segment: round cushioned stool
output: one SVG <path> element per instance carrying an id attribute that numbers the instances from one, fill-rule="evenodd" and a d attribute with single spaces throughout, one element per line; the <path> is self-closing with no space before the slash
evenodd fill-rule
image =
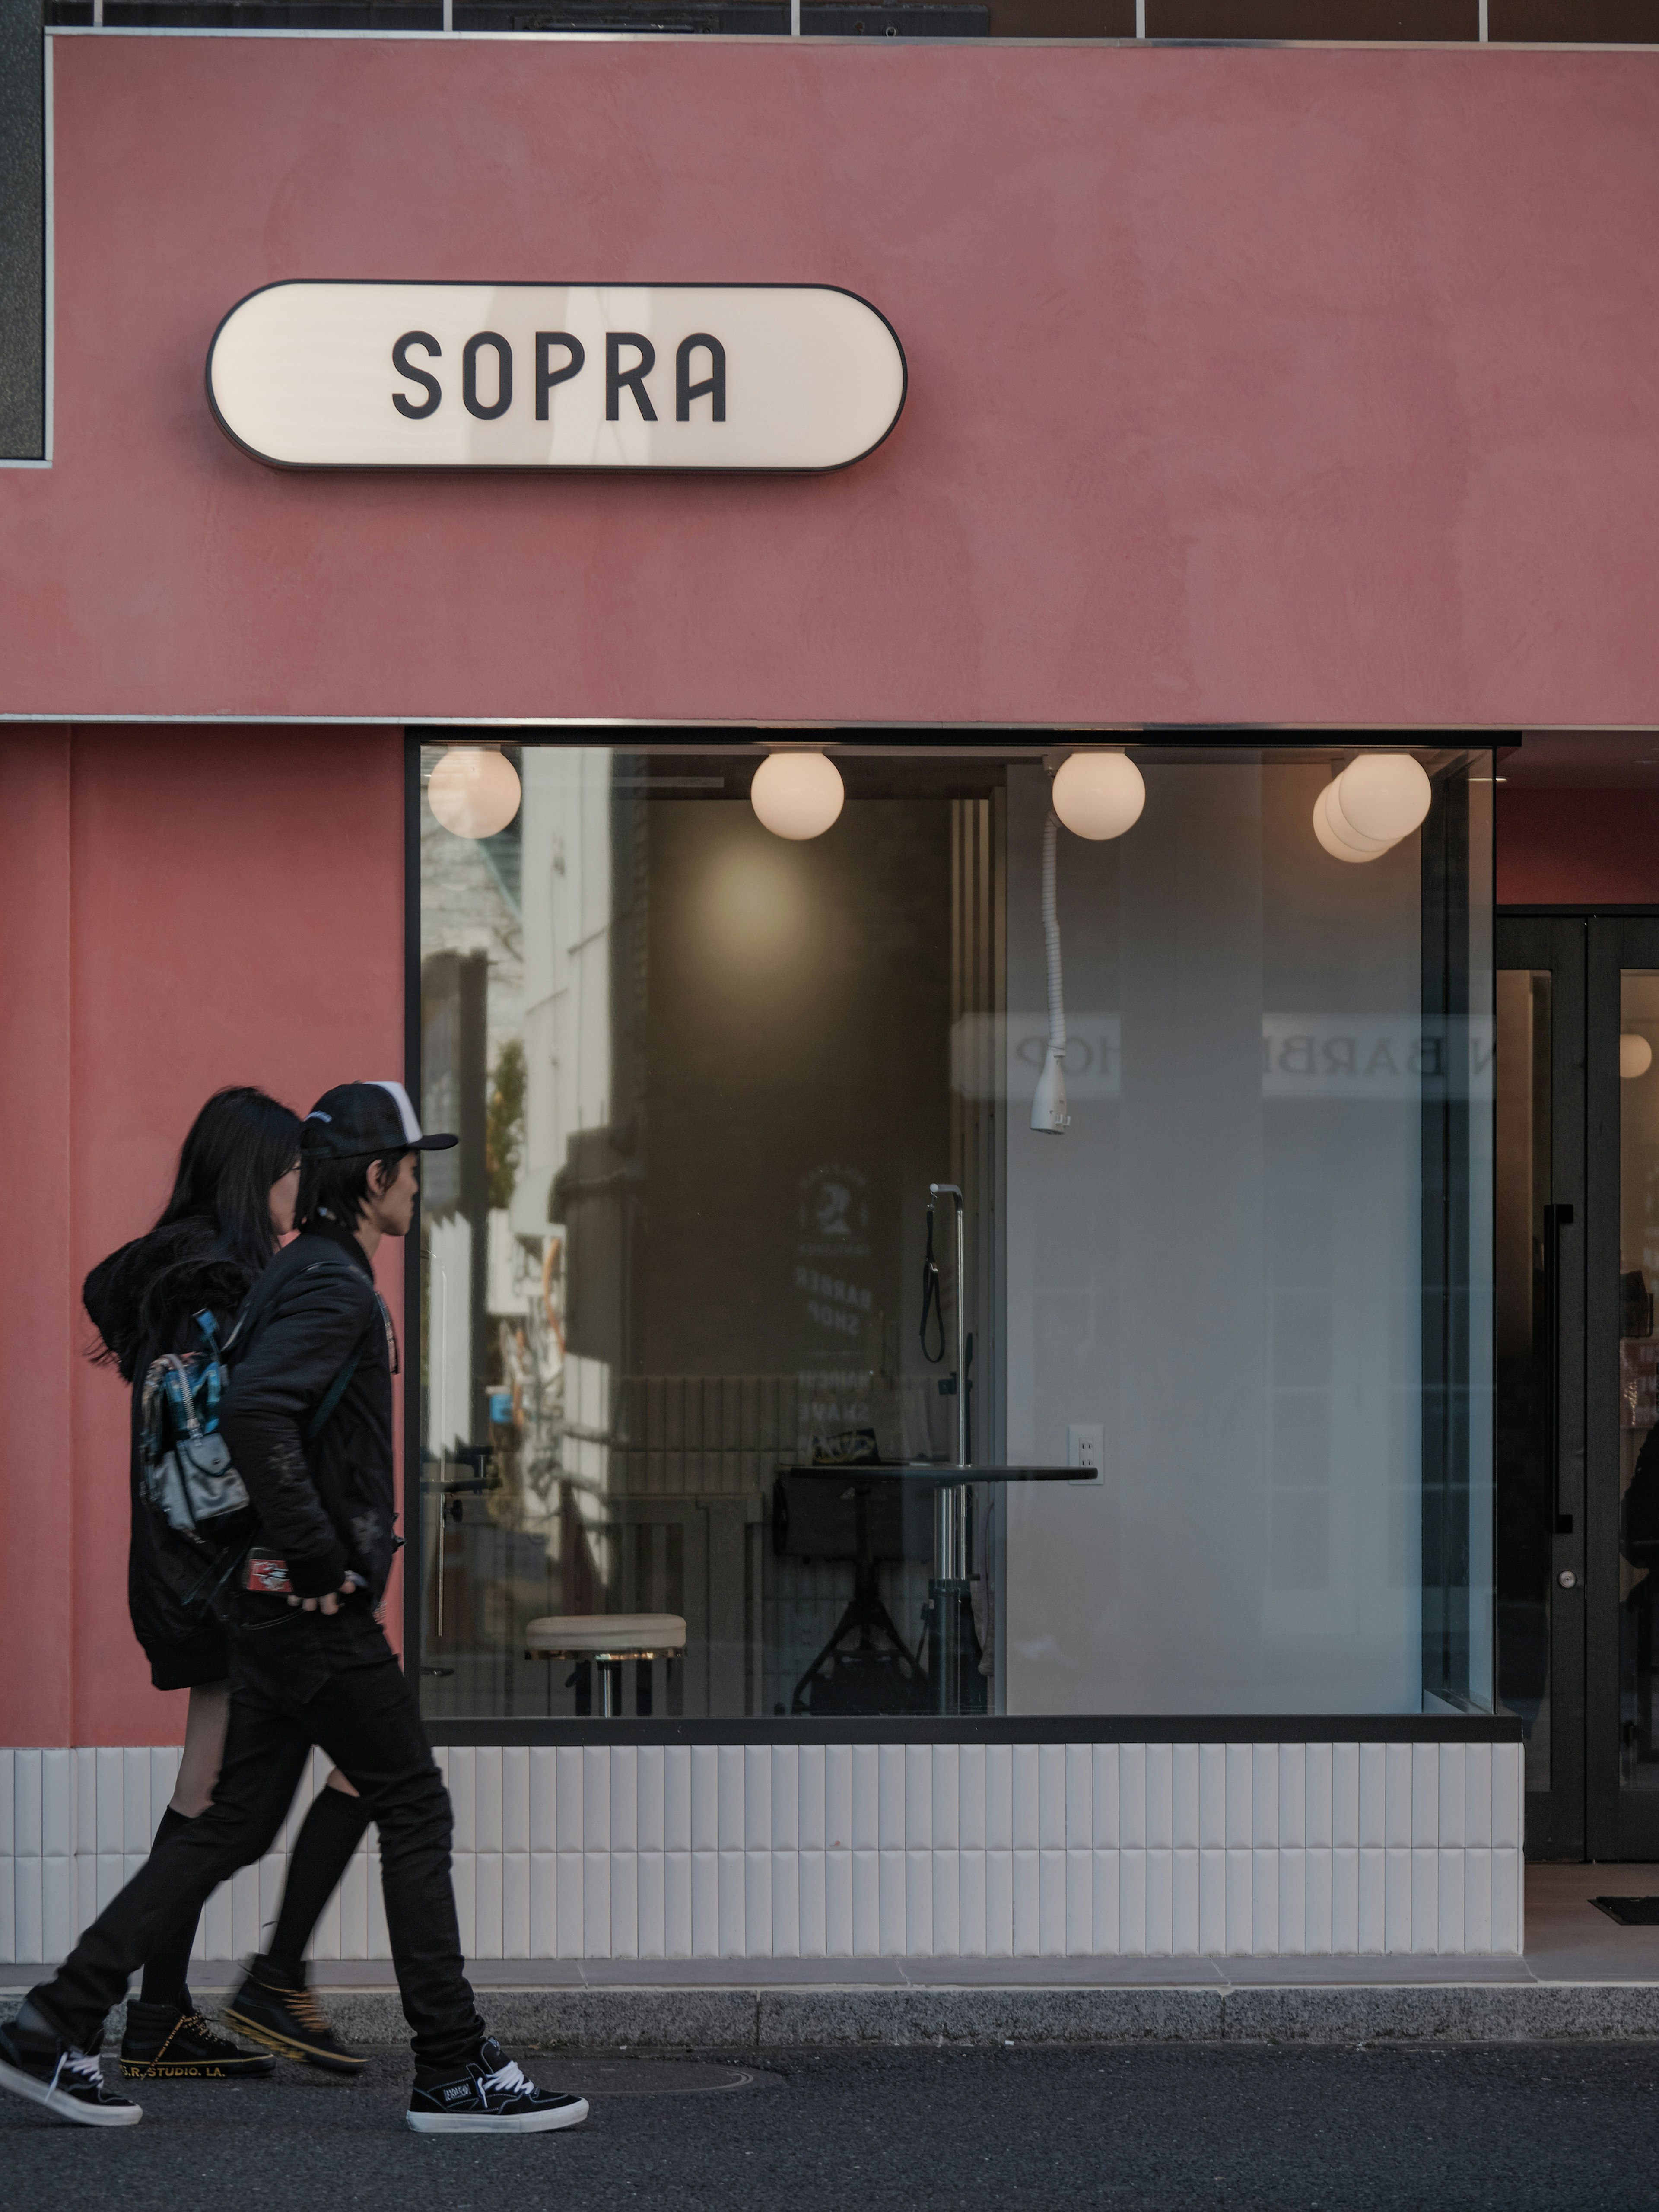
<path id="1" fill-rule="evenodd" d="M 564 1658 L 592 1664 L 599 1669 L 601 1716 L 615 1715 L 617 1670 L 627 1662 L 684 1656 L 688 1627 L 683 1616 L 617 1613 L 606 1615 L 548 1616 L 530 1622 L 525 1632 L 526 1657 Z"/>

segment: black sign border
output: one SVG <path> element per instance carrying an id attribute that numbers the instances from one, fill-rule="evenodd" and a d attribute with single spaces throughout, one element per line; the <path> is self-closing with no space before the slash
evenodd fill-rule
<path id="1" fill-rule="evenodd" d="M 577 475 L 605 477 L 720 475 L 738 477 L 829 475 L 860 465 L 890 438 L 903 414 L 908 391 L 908 358 L 892 322 L 870 301 L 846 286 L 816 283 L 744 282 L 625 279 L 483 279 L 289 277 L 259 286 L 232 304 L 216 327 L 204 362 L 206 399 L 217 426 L 229 442 L 261 465 L 293 473 L 349 473 L 465 476 L 477 473 L 526 477 Z M 251 301 L 271 290 L 325 284 L 354 288 L 419 285 L 426 289 L 731 289 L 832 292 L 854 299 L 879 319 L 891 337 L 901 362 L 902 386 L 897 407 L 882 435 L 850 459 L 821 467 L 749 467 L 718 464 L 675 465 L 649 464 L 619 467 L 592 464 L 360 462 L 299 462 L 277 459 L 251 446 L 228 423 L 212 387 L 214 356 L 220 337 L 231 319 Z"/>

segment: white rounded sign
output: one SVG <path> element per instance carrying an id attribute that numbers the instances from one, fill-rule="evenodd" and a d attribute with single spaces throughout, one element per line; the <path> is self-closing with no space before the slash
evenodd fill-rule
<path id="1" fill-rule="evenodd" d="M 555 285 L 289 281 L 251 294 L 224 317 L 208 351 L 207 395 L 222 428 L 252 458 L 289 468 L 532 468 L 822 471 L 843 467 L 871 453 L 892 430 L 904 404 L 908 374 L 902 347 L 886 319 L 857 295 L 830 286 Z"/>

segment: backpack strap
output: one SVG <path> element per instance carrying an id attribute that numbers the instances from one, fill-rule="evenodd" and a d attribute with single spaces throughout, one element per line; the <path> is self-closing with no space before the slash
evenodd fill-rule
<path id="1" fill-rule="evenodd" d="M 304 1432 L 304 1440 L 308 1443 L 315 1439 L 338 1405 L 361 1361 L 365 1346 L 362 1343 L 337 1374 Z"/>

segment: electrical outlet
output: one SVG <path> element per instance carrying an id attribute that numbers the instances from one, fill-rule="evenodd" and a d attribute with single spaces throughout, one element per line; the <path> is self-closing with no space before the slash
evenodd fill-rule
<path id="1" fill-rule="evenodd" d="M 1103 1425 L 1073 1424 L 1068 1427 L 1066 1465 L 1083 1471 L 1074 1479 L 1074 1482 L 1098 1483 L 1100 1480 L 1103 1446 Z"/>

